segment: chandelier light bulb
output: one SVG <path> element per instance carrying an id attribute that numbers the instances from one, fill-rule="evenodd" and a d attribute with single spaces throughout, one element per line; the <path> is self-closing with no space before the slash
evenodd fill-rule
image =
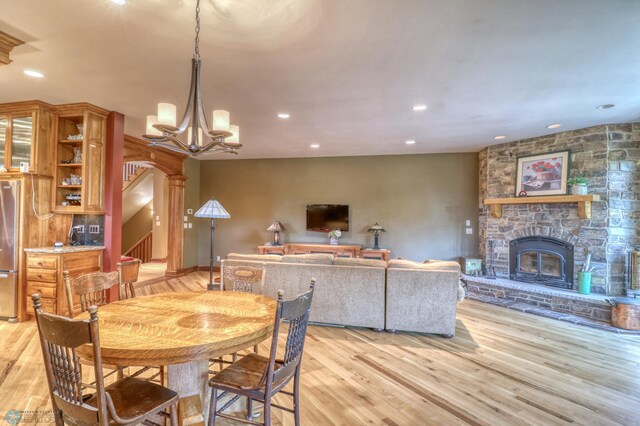
<path id="1" fill-rule="evenodd" d="M 239 126 L 235 125 L 229 125 L 229 131 L 233 134 L 224 141 L 228 144 L 238 144 L 240 143 L 239 132 Z"/>
<path id="2" fill-rule="evenodd" d="M 222 110 L 214 110 L 213 113 L 213 127 L 212 125 L 213 130 L 230 131 L 230 115 L 228 111 Z"/>
<path id="3" fill-rule="evenodd" d="M 153 135 L 162 135 L 162 132 L 161 132 L 152 126 L 158 123 L 158 118 L 157 116 L 149 115 L 146 119 L 146 134 Z"/>
<path id="4" fill-rule="evenodd" d="M 158 114 L 157 116 L 158 124 L 170 125 L 176 127 L 176 106 L 172 104 L 166 103 L 158 103 Z"/>

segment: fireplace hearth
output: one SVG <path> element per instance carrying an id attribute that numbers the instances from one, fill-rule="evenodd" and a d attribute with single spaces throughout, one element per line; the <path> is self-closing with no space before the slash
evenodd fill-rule
<path id="1" fill-rule="evenodd" d="M 509 263 L 510 279 L 517 281 L 526 282 L 567 289 L 573 289 L 573 271 L 574 267 L 573 252 L 573 244 L 555 238 L 542 236 L 527 236 L 510 241 L 509 246 Z"/>

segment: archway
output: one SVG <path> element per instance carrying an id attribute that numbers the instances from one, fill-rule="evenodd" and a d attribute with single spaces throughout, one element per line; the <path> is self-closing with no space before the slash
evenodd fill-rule
<path id="1" fill-rule="evenodd" d="M 123 162 L 144 162 L 156 168 L 167 176 L 169 189 L 168 230 L 168 239 L 171 243 L 171 249 L 167 253 L 167 265 L 166 276 L 177 276 L 183 274 L 183 248 L 184 240 L 183 221 L 185 180 L 185 160 L 187 156 L 167 149 L 151 147 L 143 140 L 125 134 L 123 152 Z"/>

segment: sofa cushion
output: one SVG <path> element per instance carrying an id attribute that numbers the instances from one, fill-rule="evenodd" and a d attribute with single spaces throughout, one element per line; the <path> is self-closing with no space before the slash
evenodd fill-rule
<path id="1" fill-rule="evenodd" d="M 315 264 L 319 264 L 332 265 L 334 256 L 331 254 L 318 253 L 316 254 L 286 255 L 282 256 L 282 262 L 287 263 L 296 263 Z"/>
<path id="2" fill-rule="evenodd" d="M 333 265 L 348 266 L 352 266 L 375 267 L 380 267 L 384 268 L 387 266 L 387 262 L 382 260 L 374 259 L 353 258 L 337 257 L 333 260 Z"/>
<path id="3" fill-rule="evenodd" d="M 395 259 L 388 262 L 388 268 L 410 269 L 433 270 L 450 270 L 460 272 L 460 265 L 456 262 L 450 261 L 446 261 L 432 260 L 427 263 L 422 263 L 401 259 Z"/>
<path id="4" fill-rule="evenodd" d="M 280 262 L 283 256 L 272 254 L 267 254 L 263 255 L 257 254 L 249 254 L 229 253 L 227 256 L 228 259 L 244 260 L 255 261 L 276 262 Z"/>

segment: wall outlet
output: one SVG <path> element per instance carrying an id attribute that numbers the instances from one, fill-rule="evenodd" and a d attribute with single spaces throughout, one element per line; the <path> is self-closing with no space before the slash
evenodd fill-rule
<path id="1" fill-rule="evenodd" d="M 183 218 L 184 222 L 186 222 L 188 221 L 188 217 L 186 216 L 184 216 L 184 220 Z"/>
<path id="2" fill-rule="evenodd" d="M 217 256 L 217 260 L 218 262 L 221 261 L 221 257 L 219 256 Z"/>
<path id="3" fill-rule="evenodd" d="M 184 222 L 184 229 L 188 229 L 188 223 Z"/>
<path id="4" fill-rule="evenodd" d="M 191 229 L 192 229 L 192 223 L 188 223 L 188 228 Z"/>
<path id="5" fill-rule="evenodd" d="M 89 233 L 92 234 L 99 234 L 100 232 L 100 226 L 98 225 L 89 225 Z"/>
<path id="6" fill-rule="evenodd" d="M 74 228 L 75 232 L 76 230 L 76 233 L 83 233 L 85 232 L 84 225 L 78 225 L 74 226 Z"/>
<path id="7" fill-rule="evenodd" d="M 472 228 L 466 228 L 466 234 L 473 234 L 473 232 Z"/>
<path id="8" fill-rule="evenodd" d="M 471 220 L 466 220 L 466 225 L 467 227 L 471 226 Z"/>

